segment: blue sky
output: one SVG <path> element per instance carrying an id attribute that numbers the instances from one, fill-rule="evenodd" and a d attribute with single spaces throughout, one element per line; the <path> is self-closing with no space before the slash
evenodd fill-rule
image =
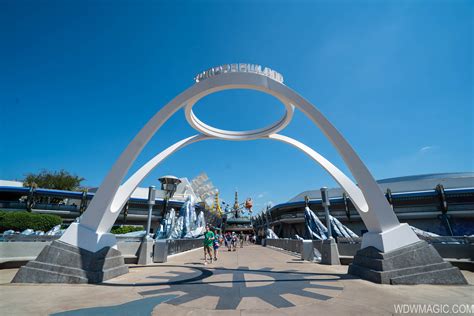
<path id="1" fill-rule="evenodd" d="M 123 149 L 153 114 L 176 95 L 193 84 L 193 76 L 207 68 L 225 63 L 246 62 L 267 65 L 283 74 L 286 84 L 315 104 L 348 139 L 377 179 L 398 176 L 440 172 L 473 171 L 473 85 L 473 1 L 467 1 L 179 1 L 27 1 L 8 0 L 0 2 L 0 28 L 2 32 L 0 67 L 0 123 L 3 131 L 0 140 L 0 179 L 22 179 L 25 173 L 46 169 L 55 170 L 63 168 L 86 178 L 85 185 L 97 187 Z M 206 171 L 226 200 L 233 201 L 233 189 L 238 189 L 240 198 L 253 197 L 258 210 L 268 202 L 281 203 L 304 190 L 335 185 L 331 178 L 303 154 L 283 144 L 262 140 L 246 142 L 207 141 L 185 148 L 160 165 L 141 185 L 157 184 L 156 177 L 166 174 L 192 178 Z M 272 97 L 249 91 L 227 91 L 204 98 L 194 108 L 201 120 L 221 128 L 236 129 L 258 128 L 275 120 L 283 113 L 283 107 Z M 301 113 L 297 113 L 291 125 L 282 133 L 307 143 L 347 172 L 335 150 L 315 127 Z M 180 139 L 194 134 L 179 111 L 155 136 L 137 160 L 134 170 L 158 152 Z"/>

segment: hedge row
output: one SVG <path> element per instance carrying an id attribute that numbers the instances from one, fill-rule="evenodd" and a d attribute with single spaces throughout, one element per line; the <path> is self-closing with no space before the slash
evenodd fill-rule
<path id="1" fill-rule="evenodd" d="M 26 229 L 40 230 L 45 232 L 49 230 L 55 226 L 61 224 L 62 220 L 60 216 L 55 215 L 43 214 L 37 214 L 24 211 L 8 211 L 0 211 L 0 234 L 7 230 L 22 231 Z"/>
<path id="2" fill-rule="evenodd" d="M 123 234 L 131 232 L 140 231 L 144 230 L 143 226 L 115 226 L 111 229 L 111 233 L 116 234 Z"/>

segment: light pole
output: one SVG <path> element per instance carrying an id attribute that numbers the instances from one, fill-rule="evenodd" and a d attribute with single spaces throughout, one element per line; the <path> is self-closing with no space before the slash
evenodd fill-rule
<path id="1" fill-rule="evenodd" d="M 153 206 L 155 205 L 156 193 L 155 186 L 150 186 L 148 194 L 148 217 L 146 233 L 145 237 L 142 242 L 139 252 L 138 260 L 138 264 L 146 265 L 151 264 L 154 262 L 166 262 L 167 250 L 167 242 L 162 240 L 155 243 L 153 239 L 150 235 L 151 227 L 151 221 Z M 158 179 L 161 183 L 161 188 L 164 192 L 164 204 L 161 216 L 162 222 L 165 216 L 168 202 L 168 200 L 175 194 L 178 184 L 182 182 L 177 177 L 171 176 L 165 176 Z"/>
<path id="2" fill-rule="evenodd" d="M 321 193 L 322 204 L 325 211 L 327 230 L 328 228 L 328 239 L 323 241 L 322 247 L 321 258 L 321 263 L 323 264 L 336 265 L 340 265 L 339 253 L 336 241 L 332 236 L 331 221 L 330 222 L 329 207 L 330 203 L 327 190 L 327 187 L 323 187 L 320 189 Z"/>
<path id="3" fill-rule="evenodd" d="M 148 198 L 148 202 L 147 200 L 148 206 L 148 219 L 147 224 L 146 235 L 147 239 L 150 235 L 151 227 L 151 221 L 153 206 L 155 205 L 156 193 L 155 186 L 151 186 L 149 187 Z"/>
<path id="4" fill-rule="evenodd" d="M 164 203 L 163 208 L 161 214 L 162 221 L 165 217 L 167 209 L 168 202 L 173 196 L 177 189 L 177 186 L 181 183 L 180 179 L 174 176 L 168 175 L 169 176 L 164 176 L 158 179 L 161 183 L 161 190 L 165 192 L 164 199 Z"/>
<path id="5" fill-rule="evenodd" d="M 328 230 L 328 239 L 331 239 L 332 237 L 332 232 L 330 219 L 329 214 L 329 208 L 330 202 L 327 193 L 327 187 L 323 187 L 320 189 L 321 193 L 322 205 L 323 205 L 325 212 L 326 221 L 326 225 Z"/>

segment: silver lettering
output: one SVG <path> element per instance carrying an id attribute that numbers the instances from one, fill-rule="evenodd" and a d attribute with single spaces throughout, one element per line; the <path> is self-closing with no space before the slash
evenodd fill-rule
<path id="1" fill-rule="evenodd" d="M 262 66 L 254 64 L 246 63 L 240 63 L 238 64 L 226 64 L 219 66 L 213 67 L 207 70 L 200 73 L 194 77 L 195 82 L 200 82 L 206 79 L 223 73 L 234 72 L 250 72 L 260 74 L 268 77 L 276 81 L 283 83 L 283 76 L 278 72 L 265 66 L 262 72 Z"/>
<path id="2" fill-rule="evenodd" d="M 273 70 L 271 70 L 270 74 L 270 78 L 274 79 L 275 81 L 276 77 L 276 72 Z"/>
<path id="3" fill-rule="evenodd" d="M 283 76 L 279 73 L 277 73 L 277 79 L 275 79 L 281 83 L 283 82 Z"/>

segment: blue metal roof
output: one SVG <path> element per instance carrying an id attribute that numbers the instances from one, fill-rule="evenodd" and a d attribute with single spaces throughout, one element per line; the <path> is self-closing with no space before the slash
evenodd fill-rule
<path id="1" fill-rule="evenodd" d="M 84 192 L 73 191 L 59 190 L 38 188 L 34 190 L 38 194 L 49 196 L 57 196 L 70 198 L 81 199 Z M 4 186 L 0 186 L 0 192 L 11 192 L 15 193 L 28 194 L 31 188 L 27 187 L 20 187 Z M 129 201 L 134 202 L 142 203 L 143 202 L 147 202 L 147 198 L 130 198 Z M 87 192 L 87 198 L 90 199 L 94 198 L 95 193 Z M 176 204 L 180 205 L 184 202 L 171 200 L 168 202 L 171 204 Z M 163 203 L 163 199 L 159 199 L 157 198 L 155 202 L 159 204 Z"/>
<path id="2" fill-rule="evenodd" d="M 83 192 L 71 191 L 62 190 L 44 189 L 39 188 L 35 190 L 36 193 L 48 196 L 58 196 L 65 197 L 81 199 L 83 195 Z M 91 198 L 95 195 L 92 193 L 87 193 L 88 198 Z"/>
<path id="3" fill-rule="evenodd" d="M 455 173 L 436 173 L 430 174 L 416 175 L 397 177 L 378 180 L 377 179 L 377 183 L 391 183 L 393 182 L 412 181 L 429 179 L 450 178 L 473 177 L 474 177 L 474 173 L 472 172 L 457 172 Z"/>
<path id="4" fill-rule="evenodd" d="M 418 191 L 404 192 L 392 193 L 392 197 L 415 197 L 432 196 L 437 194 L 436 190 L 427 190 L 425 191 Z M 301 206 L 305 205 L 305 200 L 300 201 L 283 203 L 273 206 L 270 210 L 290 207 L 294 207 Z M 474 187 L 467 188 L 462 188 L 446 189 L 445 192 L 448 193 L 453 194 L 474 193 Z M 333 203 L 343 201 L 343 197 L 333 197 L 328 199 Z M 309 204 L 315 203 L 318 204 L 322 203 L 321 199 L 310 199 Z"/>
<path id="5" fill-rule="evenodd" d="M 0 186 L 0 192 L 16 192 L 20 193 L 25 192 L 29 192 L 30 188 L 28 187 L 18 187 L 4 186 Z"/>

